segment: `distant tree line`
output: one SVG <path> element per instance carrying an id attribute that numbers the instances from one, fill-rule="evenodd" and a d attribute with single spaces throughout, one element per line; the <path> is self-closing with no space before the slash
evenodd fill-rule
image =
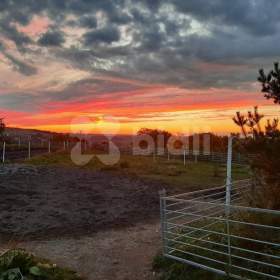
<path id="1" fill-rule="evenodd" d="M 212 133 L 200 133 L 188 136 L 178 135 L 178 140 L 174 141 L 174 148 L 177 149 L 181 149 L 186 142 L 184 144 L 183 138 L 187 139 L 187 147 L 190 151 L 194 149 L 194 137 L 197 137 L 199 140 L 199 149 L 202 153 L 204 146 L 206 137 L 204 136 L 207 136 L 210 141 L 210 151 L 213 152 L 219 152 L 223 153 L 227 151 L 228 137 L 226 136 L 222 136 L 216 135 Z M 169 138 L 174 135 L 171 133 L 165 130 L 154 129 L 146 128 L 141 128 L 137 133 L 137 135 L 149 135 L 153 139 L 157 149 L 158 140 L 160 136 L 163 137 L 164 141 L 164 146 L 166 149 L 168 142 Z M 143 149 L 148 144 L 143 141 L 142 145 Z"/>

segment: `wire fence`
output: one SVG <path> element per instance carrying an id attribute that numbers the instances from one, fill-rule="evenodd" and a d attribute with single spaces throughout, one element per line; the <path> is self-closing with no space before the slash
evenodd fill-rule
<path id="1" fill-rule="evenodd" d="M 122 150 L 122 154 L 129 154 L 147 156 L 153 157 L 154 160 L 160 160 L 164 158 L 168 160 L 181 160 L 185 165 L 189 162 L 214 162 L 223 164 L 227 164 L 227 152 L 222 152 L 210 151 L 206 153 L 202 151 L 182 150 L 176 153 L 171 153 L 166 149 L 158 153 L 154 150 L 145 150 L 144 152 L 140 149 L 133 149 L 132 152 L 129 150 Z M 232 164 L 239 165 L 248 165 L 249 161 L 254 159 L 257 156 L 253 154 L 247 154 L 246 156 L 238 152 L 234 151 L 232 154 Z"/>
<path id="2" fill-rule="evenodd" d="M 158 162 L 165 160 L 171 161 L 176 160 L 181 161 L 186 167 L 188 162 L 212 162 L 222 164 L 226 164 L 227 160 L 227 153 L 214 151 L 208 148 L 207 151 L 198 149 L 196 150 L 183 147 L 177 150 L 171 150 L 167 147 L 159 148 L 153 148 L 143 149 L 129 145 L 116 144 L 122 156 L 123 155 L 130 155 L 137 156 L 139 155 L 151 157 L 153 161 Z M 59 150 L 66 151 L 70 151 L 76 142 L 63 141 L 61 142 L 48 140 L 28 139 L 23 140 L 20 137 L 21 141 L 15 142 L 4 142 L 0 143 L 0 154 L 2 163 L 20 159 L 27 159 L 41 154 L 54 152 Z M 239 165 L 248 165 L 249 161 L 254 159 L 255 155 L 251 154 L 245 156 L 236 151 L 233 151 L 232 156 L 232 164 Z M 94 153 L 96 149 L 92 142 L 83 141 L 81 145 L 83 152 L 89 152 Z M 105 148 L 104 153 L 110 153 Z"/>
<path id="3" fill-rule="evenodd" d="M 41 143 L 31 142 L 33 141 L 26 141 L 28 142 L 16 143 L 8 143 L 4 142 L 0 143 L 0 150 L 1 162 L 3 163 L 15 160 L 22 159 L 28 159 L 34 156 L 36 156 L 42 154 L 54 152 L 60 150 L 66 150 L 67 148 L 66 144 L 64 143 L 60 143 L 48 141 L 45 141 Z"/>
<path id="4" fill-rule="evenodd" d="M 233 182 L 230 195 L 231 201 L 230 205 L 226 203 L 226 186 L 172 196 L 161 195 L 161 221 L 164 256 L 188 264 L 210 271 L 237 279 L 280 279 L 280 211 L 250 207 L 250 202 L 257 187 L 249 179 Z"/>

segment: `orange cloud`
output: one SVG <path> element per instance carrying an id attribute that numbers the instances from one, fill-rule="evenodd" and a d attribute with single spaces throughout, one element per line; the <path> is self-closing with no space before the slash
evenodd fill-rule
<path id="1" fill-rule="evenodd" d="M 91 93 L 85 98 L 81 98 L 78 92 L 75 100 L 65 101 L 51 101 L 41 106 L 41 110 L 34 114 L 9 111 L 4 111 L 0 112 L 1 115 L 7 116 L 7 121 L 9 125 L 66 132 L 70 130 L 70 125 L 72 120 L 80 116 L 86 116 L 95 119 L 102 119 L 103 116 L 111 115 L 120 123 L 120 133 L 132 133 L 137 129 L 143 127 L 158 127 L 168 129 L 173 132 L 177 132 L 186 127 L 206 128 L 219 133 L 234 131 L 238 130 L 232 122 L 231 118 L 236 110 L 244 109 L 245 112 L 256 104 L 265 106 L 267 114 L 274 114 L 276 111 L 275 107 L 269 106 L 270 102 L 264 100 L 260 93 L 243 92 L 226 89 L 190 90 L 175 87 L 171 87 L 161 85 L 153 86 L 145 86 L 142 88 L 128 91 L 110 92 L 105 93 L 91 97 Z M 110 131 L 110 121 L 104 121 L 103 123 Z M 89 93 L 94 89 L 89 88 Z"/>

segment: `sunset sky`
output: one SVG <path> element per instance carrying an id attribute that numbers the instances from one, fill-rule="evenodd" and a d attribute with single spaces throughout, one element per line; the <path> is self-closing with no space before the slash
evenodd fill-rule
<path id="1" fill-rule="evenodd" d="M 119 133 L 133 133 L 140 127 L 167 129 L 173 132 L 206 131 L 225 133 L 238 130 L 231 119 L 237 109 L 245 112 L 257 104 L 267 117 L 278 116 L 280 108 L 263 98 L 260 86 L 256 81 L 259 68 L 270 69 L 274 61 L 279 61 L 280 23 L 280 0 L 238 0 L 234 1 L 220 0 L 207 1 L 203 0 L 145 0 L 141 1 L 117 0 L 53 0 L 45 1 L 25 0 L 19 1 L 0 0 L 0 117 L 5 117 L 6 125 L 27 128 L 33 128 L 65 132 L 86 127 L 91 133 L 99 129 Z"/>

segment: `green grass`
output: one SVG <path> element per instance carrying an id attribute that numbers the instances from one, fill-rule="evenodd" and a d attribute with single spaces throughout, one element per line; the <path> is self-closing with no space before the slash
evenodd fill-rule
<path id="1" fill-rule="evenodd" d="M 180 263 L 174 260 L 168 259 L 160 255 L 158 255 L 154 258 L 153 263 L 153 269 L 157 272 L 159 276 L 159 280 L 215 280 L 219 280 L 232 279 L 220 276 L 214 273 L 203 270 L 186 264 Z"/>
<path id="2" fill-rule="evenodd" d="M 27 280 L 83 280 L 76 273 L 68 269 L 62 268 L 55 265 L 44 259 L 38 258 L 31 254 L 30 254 L 23 250 L 19 249 L 14 249 L 7 252 L 0 256 L 0 280 L 16 280 L 21 279 L 20 274 Z"/>
<path id="3" fill-rule="evenodd" d="M 155 180 L 182 190 L 190 191 L 202 188 L 225 184 L 226 170 L 226 166 L 220 164 L 209 162 L 187 162 L 186 166 L 183 165 L 183 161 L 180 159 L 173 159 L 169 161 L 163 157 L 158 158 L 154 161 L 152 157 L 144 156 L 121 155 L 120 161 L 116 164 L 112 166 L 102 164 L 95 156 L 87 165 L 77 168 L 88 168 L 92 170 L 97 170 L 114 172 L 120 174 L 124 174 L 130 176 L 136 176 L 144 179 Z M 58 153 L 47 154 L 31 158 L 25 162 L 36 165 L 42 165 L 46 166 L 50 165 L 57 166 L 76 166 L 71 160 L 69 153 L 61 152 L 56 152 Z M 249 178 L 249 169 L 245 166 L 238 166 L 234 165 L 232 172 L 234 180 Z"/>
<path id="4" fill-rule="evenodd" d="M 27 159 L 23 162 L 30 164 L 37 165 L 49 166 L 47 165 L 69 166 L 74 166 L 73 162 L 71 160 L 70 155 L 60 152 L 55 152 L 57 153 L 45 154 L 41 155 L 32 157 L 31 159 Z"/>

